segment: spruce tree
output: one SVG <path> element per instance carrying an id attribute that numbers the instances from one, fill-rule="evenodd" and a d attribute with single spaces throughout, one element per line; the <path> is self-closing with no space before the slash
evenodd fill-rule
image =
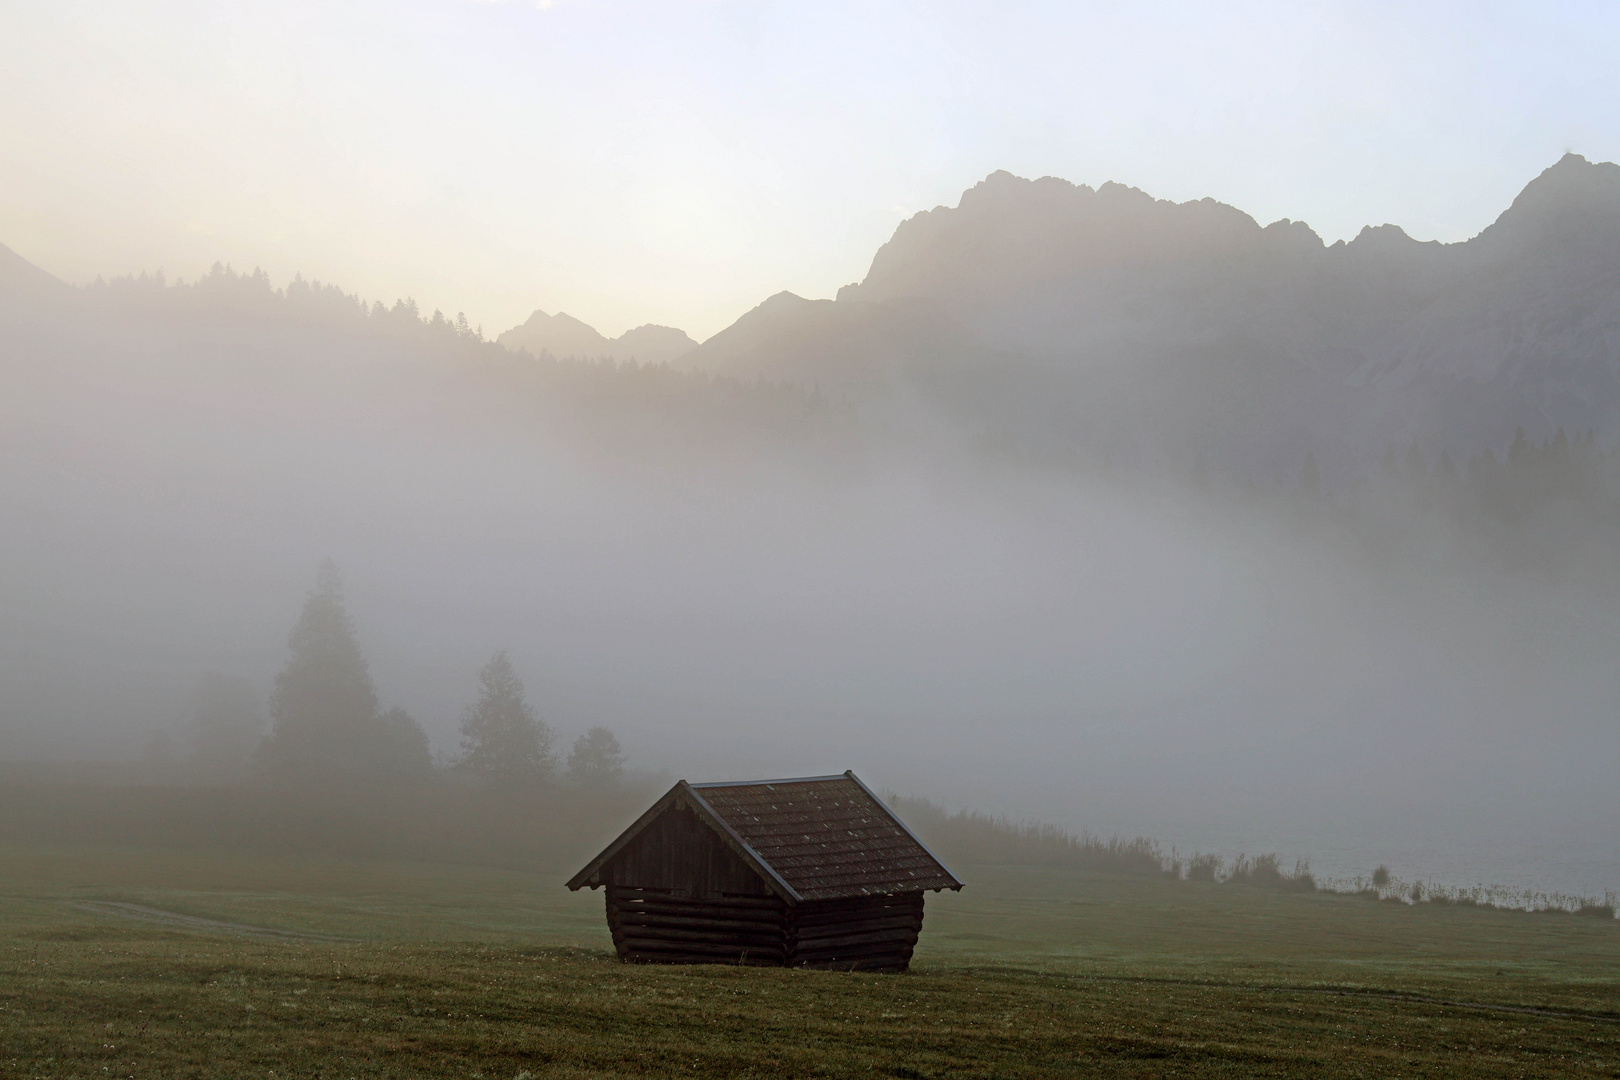
<path id="1" fill-rule="evenodd" d="M 576 740 L 568 757 L 567 767 L 570 778 L 584 785 L 598 785 L 613 782 L 621 776 L 625 756 L 617 739 L 607 727 L 595 726 Z"/>
<path id="2" fill-rule="evenodd" d="M 497 652 L 478 673 L 481 685 L 479 700 L 465 711 L 460 724 L 462 753 L 458 766 L 498 787 L 524 786 L 545 779 L 556 764 L 551 751 L 553 733 L 526 701 L 522 683 L 517 676 L 505 651 Z"/>
<path id="3" fill-rule="evenodd" d="M 271 772 L 284 777 L 374 770 L 378 709 L 377 695 L 343 600 L 341 582 L 336 566 L 328 559 L 320 568 L 315 589 L 306 600 L 300 618 L 288 637 L 289 659 L 277 677 L 268 703 L 273 729 L 260 748 L 261 759 Z"/>
<path id="4" fill-rule="evenodd" d="M 427 736 L 420 723 L 403 708 L 393 707 L 378 717 L 378 744 L 375 762 L 377 770 L 397 776 L 421 775 L 432 769 L 432 756 Z"/>

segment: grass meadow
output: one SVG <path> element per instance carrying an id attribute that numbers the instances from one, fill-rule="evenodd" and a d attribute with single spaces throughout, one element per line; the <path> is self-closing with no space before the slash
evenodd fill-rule
<path id="1" fill-rule="evenodd" d="M 966 891 L 931 896 L 913 971 L 897 976 L 728 967 L 626 967 L 612 957 L 598 893 L 567 893 L 563 872 L 531 873 L 415 862 L 131 846 L 0 847 L 0 1077 L 458 1077 L 485 1080 L 554 1077 L 717 1077 L 1620 1076 L 1620 922 L 1558 914 L 1381 902 L 1364 898 L 1061 868 L 960 863 Z"/>

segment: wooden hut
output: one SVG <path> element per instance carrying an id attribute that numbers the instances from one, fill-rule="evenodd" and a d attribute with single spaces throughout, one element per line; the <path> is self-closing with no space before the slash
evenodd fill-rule
<path id="1" fill-rule="evenodd" d="M 840 775 L 765 781 L 676 785 L 568 883 L 568 889 L 604 886 L 607 918 L 619 956 L 626 961 L 665 963 L 729 963 L 902 971 L 908 965 L 921 928 L 925 891 L 960 890 L 962 884 L 851 771 Z"/>

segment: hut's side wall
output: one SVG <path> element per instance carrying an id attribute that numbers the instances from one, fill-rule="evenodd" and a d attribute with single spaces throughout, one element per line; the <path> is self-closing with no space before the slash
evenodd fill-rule
<path id="1" fill-rule="evenodd" d="M 924 900 L 921 892 L 874 897 L 804 902 L 787 910 L 787 961 L 788 965 L 851 970 L 904 970 L 909 965 L 922 925 Z"/>
<path id="2" fill-rule="evenodd" d="M 781 966 L 787 962 L 783 901 L 773 896 L 745 897 L 683 897 L 664 891 L 610 885 L 606 889 L 607 919 L 618 954 L 622 960 L 646 963 L 719 963 Z"/>

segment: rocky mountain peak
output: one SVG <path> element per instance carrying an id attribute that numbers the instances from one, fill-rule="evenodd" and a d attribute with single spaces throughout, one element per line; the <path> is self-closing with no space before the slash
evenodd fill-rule
<path id="1" fill-rule="evenodd" d="M 1592 163 L 1580 155 L 1569 152 L 1525 186 L 1507 210 L 1475 240 L 1484 248 L 1501 247 L 1512 249 L 1548 242 L 1580 245 L 1613 244 L 1620 236 L 1620 165 L 1613 163 Z"/>

